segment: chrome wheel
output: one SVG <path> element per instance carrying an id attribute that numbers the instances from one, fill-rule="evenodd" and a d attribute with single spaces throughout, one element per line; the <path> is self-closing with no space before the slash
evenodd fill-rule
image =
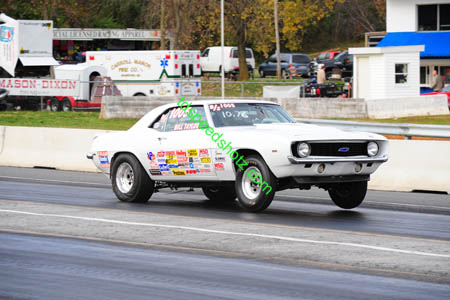
<path id="1" fill-rule="evenodd" d="M 246 169 L 245 172 L 242 177 L 242 190 L 245 196 L 248 200 L 247 202 L 250 204 L 254 204 L 255 203 L 255 199 L 260 195 L 261 191 L 261 185 L 255 183 L 253 179 L 249 177 L 249 172 L 252 177 L 258 177 L 262 178 L 262 176 L 260 170 L 256 167 L 253 166 Z"/>
<path id="2" fill-rule="evenodd" d="M 125 162 L 118 167 L 116 178 L 116 183 L 119 190 L 124 194 L 129 192 L 133 186 L 134 182 L 134 173 L 132 168 L 130 164 L 129 164 Z"/>

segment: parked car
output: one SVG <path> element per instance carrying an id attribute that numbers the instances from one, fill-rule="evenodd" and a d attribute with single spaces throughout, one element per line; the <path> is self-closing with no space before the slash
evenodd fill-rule
<path id="1" fill-rule="evenodd" d="M 320 64 L 324 64 L 324 63 L 333 59 L 341 52 L 339 51 L 324 51 L 326 52 L 322 52 L 310 63 L 311 75 L 317 76 L 316 75 L 318 71 L 318 65 Z"/>
<path id="2" fill-rule="evenodd" d="M 447 95 L 448 103 L 450 109 L 450 85 L 447 85 L 442 89 L 436 92 L 430 92 L 421 94 L 422 96 L 429 95 L 434 95 L 443 94 Z"/>
<path id="3" fill-rule="evenodd" d="M 200 59 L 200 63 L 202 72 L 207 73 L 220 73 L 222 68 L 221 63 L 221 46 L 207 47 L 202 53 Z M 239 70 L 238 51 L 238 47 L 226 46 L 224 49 L 224 72 L 228 75 Z M 246 48 L 246 60 L 250 73 L 255 69 L 255 61 L 253 52 L 251 48 Z"/>
<path id="4" fill-rule="evenodd" d="M 254 212 L 263 210 L 269 206 L 276 192 L 287 189 L 309 189 L 314 186 L 327 190 L 333 202 L 341 208 L 350 209 L 358 206 L 364 200 L 370 175 L 388 158 L 388 143 L 385 137 L 371 133 L 352 132 L 295 122 L 278 104 L 267 101 L 245 100 L 205 100 L 180 103 L 183 99 L 179 102 L 158 107 L 148 113 L 127 131 L 101 134 L 94 137 L 90 151 L 87 155 L 99 169 L 111 178 L 113 192 L 120 201 L 146 203 L 154 192 L 162 188 L 197 187 L 202 189 L 206 197 L 212 201 L 233 201 L 237 198 L 240 205 L 246 210 Z"/>
<path id="5" fill-rule="evenodd" d="M 295 68 L 296 76 L 310 77 L 310 72 L 309 65 L 311 61 L 308 55 L 301 53 L 280 53 L 281 67 L 281 74 L 283 79 L 287 79 L 290 73 L 289 68 L 291 64 Z M 258 70 L 261 77 L 270 76 L 268 75 L 276 76 L 277 68 L 277 58 L 276 54 L 273 54 L 263 63 L 259 66 Z"/>
<path id="6" fill-rule="evenodd" d="M 335 82 L 326 82 L 323 84 L 318 84 L 315 78 L 312 78 L 303 84 L 300 97 L 324 97 L 333 98 L 341 96 L 343 93 L 342 87 L 338 86 Z"/>
<path id="7" fill-rule="evenodd" d="M 342 52 L 332 59 L 328 61 L 324 61 L 323 63 L 325 66 L 325 71 L 327 75 L 327 78 L 330 78 L 332 74 L 336 71 L 340 73 L 342 77 L 352 77 L 353 75 L 353 55 L 349 54 L 348 51 L 344 51 Z"/>

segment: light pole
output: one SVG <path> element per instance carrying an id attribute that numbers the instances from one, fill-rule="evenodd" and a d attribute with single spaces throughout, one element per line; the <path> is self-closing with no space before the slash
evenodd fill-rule
<path id="1" fill-rule="evenodd" d="M 225 85 L 224 68 L 224 0 L 221 0 L 221 91 L 222 99 L 224 99 L 225 95 L 225 88 L 224 83 Z"/>

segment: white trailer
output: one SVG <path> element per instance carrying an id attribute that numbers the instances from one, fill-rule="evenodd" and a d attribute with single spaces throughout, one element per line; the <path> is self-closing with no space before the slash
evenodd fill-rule
<path id="1" fill-rule="evenodd" d="M 195 96 L 201 94 L 201 81 L 200 52 L 196 50 L 182 51 L 184 50 L 169 50 L 165 51 L 90 51 L 86 52 L 86 64 L 104 67 L 107 71 L 107 76 L 111 78 L 124 96 Z"/>

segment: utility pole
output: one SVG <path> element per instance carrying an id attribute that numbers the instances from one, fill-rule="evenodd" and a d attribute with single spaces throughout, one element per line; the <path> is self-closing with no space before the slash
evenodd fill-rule
<path id="1" fill-rule="evenodd" d="M 160 47 L 161 45 L 160 50 L 166 50 L 165 31 L 165 12 L 166 0 L 161 0 L 161 7 L 160 26 Z"/>
<path id="2" fill-rule="evenodd" d="M 274 0 L 274 18 L 275 28 L 276 42 L 276 46 L 277 66 L 277 79 L 281 79 L 280 51 L 279 31 L 278 24 L 278 9 L 277 4 L 278 0 Z"/>

